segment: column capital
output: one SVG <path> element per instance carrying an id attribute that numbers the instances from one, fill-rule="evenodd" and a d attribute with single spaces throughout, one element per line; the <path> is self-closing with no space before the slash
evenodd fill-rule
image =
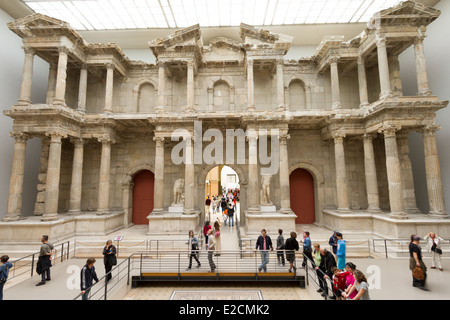
<path id="1" fill-rule="evenodd" d="M 252 130 L 248 132 L 247 131 L 246 137 L 246 141 L 257 141 L 259 137 L 258 132 L 257 134 L 256 130 Z"/>
<path id="2" fill-rule="evenodd" d="M 281 145 L 287 145 L 287 142 L 290 138 L 290 134 L 281 134 L 279 137 L 280 146 Z"/>
<path id="3" fill-rule="evenodd" d="M 365 60 L 364 56 L 363 56 L 360 54 L 358 54 L 357 60 L 357 64 L 359 65 L 363 65 L 365 64 Z"/>
<path id="4" fill-rule="evenodd" d="M 60 46 L 59 48 L 58 46 L 58 51 L 61 55 L 61 53 L 69 54 L 71 52 L 70 49 L 64 46 Z"/>
<path id="5" fill-rule="evenodd" d="M 112 69 L 113 71 L 115 68 L 115 63 L 111 62 L 109 62 L 105 64 L 106 69 L 108 70 Z"/>
<path id="6" fill-rule="evenodd" d="M 329 62 L 330 66 L 334 64 L 336 64 L 340 61 L 340 57 L 339 57 L 333 56 L 335 57 L 331 57 L 329 60 Z"/>
<path id="7" fill-rule="evenodd" d="M 36 50 L 33 48 L 29 46 L 26 46 L 22 47 L 26 55 L 34 55 L 36 54 Z"/>
<path id="8" fill-rule="evenodd" d="M 344 132 L 337 132 L 333 134 L 333 137 L 335 144 L 342 144 L 346 135 Z"/>
<path id="9" fill-rule="evenodd" d="M 375 133 L 364 133 L 362 136 L 363 141 L 373 141 L 377 136 L 377 134 Z"/>
<path id="10" fill-rule="evenodd" d="M 441 128 L 441 126 L 439 125 L 427 125 L 423 127 L 422 132 L 424 136 L 434 136 L 436 132 L 440 130 Z"/>
<path id="11" fill-rule="evenodd" d="M 384 134 L 385 138 L 392 137 L 396 137 L 396 132 L 400 130 L 401 128 L 400 126 L 392 125 L 388 124 L 390 125 L 385 125 L 378 130 L 378 132 Z"/>
<path id="12" fill-rule="evenodd" d="M 73 146 L 76 148 L 80 148 L 84 146 L 87 142 L 87 140 L 80 138 L 70 138 L 70 142 L 75 145 Z"/>
<path id="13" fill-rule="evenodd" d="M 10 132 L 9 135 L 14 138 L 16 142 L 26 142 L 29 138 L 30 140 L 30 135 L 28 133 L 20 132 Z"/>
<path id="14" fill-rule="evenodd" d="M 116 143 L 116 141 L 109 136 L 108 135 L 104 135 L 104 136 L 97 138 L 98 142 L 102 143 L 102 145 L 110 145 Z"/>
<path id="15" fill-rule="evenodd" d="M 61 133 L 63 132 L 55 131 L 49 131 L 44 134 L 48 137 L 50 137 L 50 143 L 61 143 L 61 141 L 63 138 L 67 138 L 67 134 Z"/>
<path id="16" fill-rule="evenodd" d="M 161 136 L 155 136 L 154 138 L 153 136 L 153 141 L 157 142 L 156 143 L 157 148 L 158 147 L 162 147 L 164 146 L 165 138 Z"/>
<path id="17" fill-rule="evenodd" d="M 254 63 L 254 60 L 252 59 L 247 59 L 246 63 L 247 67 L 253 67 Z"/>

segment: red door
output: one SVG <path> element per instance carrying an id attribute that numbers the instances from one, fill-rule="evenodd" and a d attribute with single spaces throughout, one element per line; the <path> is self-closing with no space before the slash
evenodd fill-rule
<path id="1" fill-rule="evenodd" d="M 314 190 L 314 180 L 312 176 L 308 171 L 304 169 L 298 168 L 291 173 L 290 178 L 290 196 L 291 208 L 297 216 L 295 223 L 298 224 L 311 224 L 315 222 L 315 213 Z"/>
<path id="2" fill-rule="evenodd" d="M 150 171 L 146 170 L 140 172 L 134 176 L 133 183 L 134 181 L 133 198 L 133 213 L 132 222 L 137 225 L 148 224 L 147 216 L 153 211 L 154 199 L 154 174 Z"/>

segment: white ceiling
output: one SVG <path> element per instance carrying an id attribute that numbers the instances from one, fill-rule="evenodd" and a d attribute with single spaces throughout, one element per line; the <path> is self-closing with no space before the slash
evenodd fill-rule
<path id="1" fill-rule="evenodd" d="M 294 37 L 293 46 L 313 46 L 318 45 L 324 36 L 335 35 L 343 35 L 345 40 L 352 38 L 360 33 L 364 29 L 367 16 L 363 14 L 362 7 L 355 9 L 352 15 L 345 15 L 345 19 L 351 16 L 350 20 L 362 22 L 356 23 L 344 23 L 308 24 L 306 23 L 294 25 L 274 25 L 282 20 L 276 20 L 274 15 L 267 19 L 268 12 L 267 7 L 271 0 L 251 0 L 254 6 L 256 1 L 265 1 L 266 6 L 264 16 L 268 25 L 261 26 L 273 32 L 289 35 Z M 195 24 L 202 21 L 193 19 L 185 20 L 175 23 L 179 28 L 149 28 L 117 30 L 77 30 L 88 43 L 105 43 L 116 42 L 123 50 L 132 49 L 141 49 L 148 48 L 148 41 L 153 39 L 166 37 L 173 33 L 178 29 L 187 25 Z M 230 19 L 224 24 L 229 26 L 216 27 L 218 26 L 204 27 L 201 22 L 203 40 L 207 44 L 211 40 L 217 37 L 222 36 L 236 40 L 240 40 L 238 26 L 234 26 Z M 29 0 L 0 0 L 0 8 L 16 19 L 34 13 L 24 2 Z M 435 6 L 440 0 L 417 0 L 416 2 L 422 3 L 428 6 Z M 387 0 L 363 0 L 372 3 L 385 4 Z M 248 23 L 251 18 L 242 18 L 240 19 L 234 19 L 234 24 L 239 25 L 238 20 L 243 20 L 244 23 Z M 292 19 L 296 19 L 300 15 L 296 14 L 283 22 L 292 22 Z M 277 0 L 277 2 L 289 3 L 296 0 Z M 350 0 L 331 0 L 335 2 L 340 1 L 346 1 L 347 5 Z M 317 11 L 315 21 L 319 20 L 319 14 Z M 220 24 L 211 20 L 207 20 L 212 22 L 207 24 Z M 242 0 L 229 0 L 238 3 Z M 170 0 L 172 4 L 179 0 Z M 322 0 L 314 0 L 314 2 L 322 2 Z M 282 14 L 286 20 L 287 15 Z M 308 3 L 312 0 L 304 0 Z M 391 0 L 397 4 L 397 0 Z M 342 13 L 339 17 L 343 17 Z"/>

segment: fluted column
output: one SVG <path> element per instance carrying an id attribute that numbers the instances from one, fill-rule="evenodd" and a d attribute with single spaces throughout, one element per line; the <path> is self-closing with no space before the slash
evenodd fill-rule
<path id="1" fill-rule="evenodd" d="M 50 138 L 49 154 L 46 181 L 45 212 L 41 219 L 43 221 L 51 221 L 59 219 L 58 218 L 59 184 L 60 180 L 61 160 L 62 139 L 67 136 L 63 134 L 58 132 L 45 133 L 46 135 L 51 137 Z"/>
<path id="2" fill-rule="evenodd" d="M 191 112 L 195 110 L 194 108 L 195 100 L 195 89 L 194 68 L 194 61 L 188 61 L 187 66 L 187 107 L 186 111 L 187 111 Z"/>
<path id="3" fill-rule="evenodd" d="M 10 179 L 9 193 L 8 197 L 7 206 L 7 210 L 6 215 L 3 221 L 16 221 L 21 219 L 22 196 L 24 172 L 25 168 L 26 147 L 29 136 L 24 133 L 10 133 L 10 136 L 15 138 L 14 146 L 14 150 L 12 162 L 12 167 Z"/>
<path id="4" fill-rule="evenodd" d="M 440 165 L 437 147 L 435 132 L 440 129 L 440 126 L 434 125 L 424 127 L 423 134 L 425 161 L 425 167 L 429 202 L 430 210 L 429 215 L 435 217 L 448 217 L 445 207 L 444 195 L 443 191 L 440 168 Z"/>
<path id="5" fill-rule="evenodd" d="M 81 212 L 81 206 L 82 184 L 83 160 L 84 148 L 85 140 L 79 138 L 77 139 L 71 139 L 71 141 L 74 145 L 74 151 L 72 169 L 72 175 L 70 191 L 69 210 L 68 214 L 76 214 Z"/>
<path id="6" fill-rule="evenodd" d="M 161 112 L 164 111 L 165 107 L 165 91 L 166 77 L 165 66 L 163 62 L 159 62 L 158 67 L 158 102 L 157 109 L 156 107 L 157 112 Z"/>
<path id="7" fill-rule="evenodd" d="M 258 161 L 257 146 L 258 134 L 256 130 L 250 129 L 247 133 L 247 139 L 249 147 L 249 158 L 248 173 L 249 177 L 248 188 L 248 211 L 259 211 L 259 187 Z"/>
<path id="8" fill-rule="evenodd" d="M 67 71 L 68 57 L 69 49 L 65 47 L 59 47 L 59 54 L 56 84 L 55 91 L 55 97 L 53 100 L 53 104 L 60 104 L 65 105 L 66 80 L 67 76 Z"/>
<path id="9" fill-rule="evenodd" d="M 56 83 L 57 79 L 57 64 L 51 63 L 49 69 L 48 83 L 46 100 L 46 104 L 51 104 L 55 96 Z"/>
<path id="10" fill-rule="evenodd" d="M 114 77 L 114 71 L 115 67 L 113 63 L 108 63 L 106 66 L 107 70 L 106 77 L 105 101 L 104 109 L 104 113 L 112 113 L 113 111 L 112 107 L 113 103 L 113 97 Z"/>
<path id="11" fill-rule="evenodd" d="M 366 184 L 366 188 L 368 204 L 368 211 L 375 212 L 380 212 L 378 186 L 377 175 L 373 145 L 373 139 L 377 136 L 370 134 L 363 134 L 364 156 L 365 172 Z"/>
<path id="12" fill-rule="evenodd" d="M 155 136 L 153 139 L 156 143 L 155 158 L 155 175 L 154 196 L 154 207 L 153 212 L 162 212 L 164 208 L 164 137 Z"/>
<path id="13" fill-rule="evenodd" d="M 77 111 L 81 113 L 85 113 L 86 111 L 86 104 L 87 84 L 87 79 L 88 75 L 87 66 L 83 65 L 80 72 L 79 88 L 78 97 L 78 106 Z"/>
<path id="14" fill-rule="evenodd" d="M 340 99 L 340 92 L 339 77 L 338 64 L 339 58 L 335 57 L 330 60 L 331 87 L 332 91 L 332 109 L 341 109 L 342 107 Z"/>
<path id="15" fill-rule="evenodd" d="M 379 131 L 384 134 L 386 159 L 387 176 L 388 180 L 389 196 L 390 208 L 391 212 L 390 217 L 397 219 L 408 219 L 404 209 L 402 191 L 401 166 L 398 154 L 398 148 L 396 134 L 397 128 L 393 126 L 387 125 Z"/>
<path id="16" fill-rule="evenodd" d="M 358 58 L 358 76 L 359 88 L 360 102 L 360 106 L 363 107 L 369 104 L 368 95 L 367 79 L 366 74 L 365 61 L 363 56 L 359 55 Z"/>
<path id="17" fill-rule="evenodd" d="M 280 191 L 281 205 L 280 212 L 285 213 L 291 213 L 292 211 L 290 207 L 290 191 L 289 170 L 288 151 L 287 142 L 290 137 L 291 136 L 287 134 L 283 134 L 285 135 L 280 135 L 280 141 L 279 145 L 280 151 L 279 155 L 280 159 L 279 178 L 280 176 Z"/>
<path id="18" fill-rule="evenodd" d="M 414 39 L 414 45 L 416 61 L 416 68 L 418 88 L 418 95 L 423 96 L 428 96 L 432 94 L 431 90 L 429 89 L 428 74 L 427 75 L 426 60 L 424 50 L 424 41 L 425 37 L 426 27 L 423 26 L 419 28 L 419 36 Z"/>
<path id="19" fill-rule="evenodd" d="M 99 177 L 98 198 L 98 203 L 97 214 L 99 215 L 108 213 L 109 209 L 110 178 L 111 147 L 114 142 L 109 136 L 105 136 L 98 139 L 98 141 L 102 143 L 101 158 Z"/>
<path id="20" fill-rule="evenodd" d="M 27 105 L 31 104 L 31 91 L 32 87 L 33 67 L 34 62 L 35 50 L 29 47 L 25 47 L 24 50 L 25 54 L 25 58 L 23 68 L 22 79 L 20 93 L 20 97 L 18 101 L 18 105 Z"/>
<path id="21" fill-rule="evenodd" d="M 193 147 L 193 137 L 190 135 L 184 138 L 186 143 L 185 170 L 185 196 L 184 209 L 183 214 L 194 214 L 194 198 L 195 184 L 194 186 L 195 180 L 194 176 Z"/>
<path id="22" fill-rule="evenodd" d="M 391 96 L 392 95 L 390 83 L 389 66 L 387 51 L 386 42 L 386 38 L 377 36 L 377 46 L 378 60 L 379 74 L 381 91 L 380 94 L 380 100 Z"/>
<path id="23" fill-rule="evenodd" d="M 408 135 L 409 137 L 409 131 L 402 131 L 397 134 L 397 139 L 401 169 L 402 179 L 402 184 L 404 207 L 405 213 L 418 213 L 420 212 L 417 207 L 416 200 L 414 184 L 412 166 L 409 154 L 410 153 Z"/>
<path id="24" fill-rule="evenodd" d="M 252 59 L 248 59 L 250 60 L 247 60 L 247 79 L 248 99 L 248 103 L 247 110 L 251 111 L 256 109 L 255 105 L 254 88 L 254 73 L 253 68 L 254 62 Z"/>
<path id="25" fill-rule="evenodd" d="M 345 212 L 349 212 L 350 210 L 349 208 L 348 193 L 347 176 L 346 167 L 344 147 L 344 142 L 345 134 L 341 133 L 337 133 L 334 135 L 335 151 L 335 155 L 336 177 L 336 186 L 338 205 L 338 210 Z"/>
<path id="26" fill-rule="evenodd" d="M 284 63 L 283 59 L 280 59 L 276 61 L 276 65 L 277 75 L 276 73 L 277 81 L 277 100 L 278 104 L 277 109 L 282 111 L 286 110 L 285 103 L 284 82 L 284 74 L 283 69 Z"/>

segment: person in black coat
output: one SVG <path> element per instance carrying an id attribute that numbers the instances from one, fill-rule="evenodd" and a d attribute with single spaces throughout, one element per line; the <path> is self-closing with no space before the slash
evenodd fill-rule
<path id="1" fill-rule="evenodd" d="M 82 300 L 88 300 L 90 290 L 94 280 L 97 282 L 99 282 L 95 269 L 94 264 L 96 262 L 95 258 L 89 258 L 86 263 L 86 264 L 82 269 L 80 275 L 80 285 L 82 297 Z"/>
<path id="2" fill-rule="evenodd" d="M 323 296 L 327 295 L 328 293 L 328 287 L 326 281 L 326 279 L 330 279 L 330 282 L 333 276 L 332 267 L 336 267 L 337 266 L 336 261 L 332 253 L 330 252 L 325 248 L 320 248 L 321 260 L 320 265 L 315 269 L 317 270 L 318 269 L 322 271 L 318 273 L 320 278 L 324 277 L 323 278 L 323 279 L 319 279 L 323 281 L 324 285 L 324 289 L 322 295 Z"/>
<path id="3" fill-rule="evenodd" d="M 106 278 L 106 282 L 107 282 L 112 279 L 112 274 L 109 272 L 111 271 L 113 266 L 117 264 L 116 249 L 116 247 L 112 244 L 112 240 L 107 240 L 106 245 L 103 250 L 104 260 Z"/>
<path id="4" fill-rule="evenodd" d="M 260 266 L 259 265 L 258 270 L 260 273 L 263 269 L 265 273 L 266 271 L 267 273 L 267 265 L 269 261 L 269 254 L 268 250 L 269 250 L 273 251 L 273 247 L 271 239 L 266 233 L 266 229 L 262 229 L 261 234 L 258 238 L 256 244 L 256 250 L 261 250 L 261 258 L 262 262 Z"/>
<path id="5" fill-rule="evenodd" d="M 296 241 L 297 236 L 296 232 L 291 232 L 290 234 L 290 238 L 287 239 L 285 243 L 286 257 L 286 259 L 290 264 L 289 272 L 292 272 L 292 269 L 296 270 L 296 267 L 294 267 L 295 257 L 295 251 L 299 251 L 299 244 L 297 240 Z"/>

